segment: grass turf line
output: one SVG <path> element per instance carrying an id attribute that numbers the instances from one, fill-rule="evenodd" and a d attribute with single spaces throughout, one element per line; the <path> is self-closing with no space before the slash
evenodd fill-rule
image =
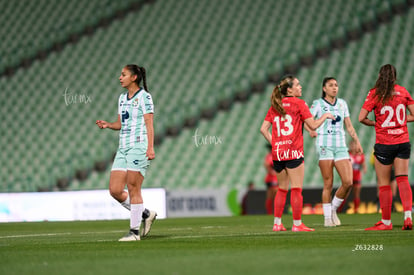
<path id="1" fill-rule="evenodd" d="M 389 274 L 394 271 L 404 275 L 413 271 L 414 236 L 413 231 L 401 231 L 403 220 L 401 213 L 392 213 L 394 230 L 365 232 L 364 228 L 371 226 L 380 219 L 380 214 L 364 215 L 340 215 L 343 225 L 335 228 L 323 228 L 323 216 L 317 215 L 302 216 L 306 225 L 315 228 L 316 232 L 291 232 L 292 219 L 290 214 L 283 217 L 283 222 L 288 232 L 272 232 L 273 216 L 252 216 L 172 219 L 157 220 L 154 224 L 149 236 L 140 242 L 122 243 L 116 241 L 127 232 L 129 221 L 58 222 L 24 223 L 0 224 L 0 274 L 120 274 L 128 272 L 147 274 L 271 274 L 279 273 L 300 274 L 363 274 Z"/>

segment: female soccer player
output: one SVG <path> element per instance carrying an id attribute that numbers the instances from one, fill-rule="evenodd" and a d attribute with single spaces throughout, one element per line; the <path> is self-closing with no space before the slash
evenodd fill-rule
<path id="1" fill-rule="evenodd" d="M 154 143 L 153 117 L 154 109 L 152 98 L 148 91 L 146 83 L 146 73 L 145 68 L 132 64 L 124 67 L 119 78 L 121 86 L 128 91 L 120 95 L 118 102 L 118 118 L 116 122 L 111 123 L 101 120 L 97 120 L 96 124 L 102 129 L 108 128 L 114 130 L 120 130 L 119 147 L 113 163 L 110 177 L 109 188 L 110 194 L 127 209 L 130 210 L 130 232 L 118 241 L 139 241 L 141 236 L 147 235 L 156 216 L 156 212 L 144 209 L 141 189 L 145 174 L 151 160 L 155 158 Z M 143 222 L 143 229 L 139 232 L 141 222 Z M 143 89 L 139 84 L 143 80 Z M 124 189 L 127 184 L 128 193 Z"/>
<path id="2" fill-rule="evenodd" d="M 280 84 L 274 88 L 271 98 L 271 105 L 263 122 L 260 130 L 264 137 L 272 146 L 272 152 L 273 162 L 279 183 L 279 189 L 276 195 L 274 205 L 274 222 L 273 231 L 286 231 L 281 220 L 285 204 L 290 180 L 291 184 L 291 202 L 293 218 L 293 222 L 292 231 L 314 231 L 314 229 L 308 227 L 303 224 L 301 220 L 302 209 L 303 203 L 302 190 L 304 175 L 304 158 L 302 126 L 304 122 L 309 128 L 314 129 L 318 127 L 328 118 L 333 119 L 332 114 L 326 113 L 319 119 L 315 121 L 308 107 L 304 101 L 298 98 L 302 95 L 302 88 L 298 79 L 293 76 L 289 75 L 281 80 Z M 268 133 L 271 126 L 272 134 Z"/>
<path id="3" fill-rule="evenodd" d="M 353 172 L 353 187 L 352 187 L 354 207 L 354 213 L 357 213 L 359 208 L 360 203 L 361 181 L 362 177 L 361 172 L 365 174 L 367 169 L 366 167 L 364 154 L 356 152 L 358 151 L 356 142 L 353 139 L 350 143 L 349 148 L 349 153 L 351 161 Z"/>
<path id="4" fill-rule="evenodd" d="M 344 123 L 349 134 L 356 143 L 357 152 L 363 153 L 357 134 L 351 122 L 347 104 L 343 99 L 337 98 L 338 90 L 338 84 L 335 78 L 331 77 L 327 77 L 323 80 L 322 89 L 322 97 L 314 101 L 311 107 L 311 113 L 316 118 L 322 117 L 324 113 L 328 112 L 335 116 L 335 120 L 325 121 L 322 125 L 316 132 L 316 145 L 319 156 L 319 166 L 323 177 L 324 185 L 322 195 L 322 200 L 324 216 L 324 223 L 325 227 L 332 227 L 340 225 L 341 223 L 337 215 L 337 210 L 341 205 L 352 186 L 352 167 L 345 138 Z M 333 178 L 333 170 L 335 167 L 341 179 L 342 183 L 336 192 L 332 200 Z"/>
<path id="5" fill-rule="evenodd" d="M 364 230 L 392 230 L 391 216 L 392 202 L 392 193 L 390 183 L 390 179 L 392 166 L 394 166 L 395 175 L 404 212 L 404 221 L 403 230 L 412 230 L 412 191 L 408 179 L 409 161 L 411 148 L 407 126 L 407 122 L 414 122 L 414 101 L 408 91 L 403 87 L 396 84 L 397 74 L 395 66 L 388 64 L 381 67 L 379 73 L 375 86 L 370 90 L 359 114 L 359 121 L 364 124 L 370 126 L 375 126 L 376 136 L 376 142 L 374 146 L 375 163 L 375 167 L 379 189 L 379 196 L 382 219 L 372 227 L 367 228 Z M 368 115 L 372 110 L 375 115 L 375 121 L 368 118 Z M 407 108 L 410 114 L 406 113 Z"/>

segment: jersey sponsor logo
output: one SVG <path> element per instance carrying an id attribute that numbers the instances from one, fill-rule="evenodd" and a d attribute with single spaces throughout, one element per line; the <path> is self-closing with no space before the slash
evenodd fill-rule
<path id="1" fill-rule="evenodd" d="M 335 119 L 336 120 L 333 120 L 331 121 L 332 125 L 335 125 L 336 123 L 341 121 L 341 116 L 337 115 Z"/>
<path id="2" fill-rule="evenodd" d="M 289 145 L 293 143 L 293 141 L 291 140 L 287 140 L 283 141 L 275 142 L 274 146 L 275 145 L 276 146 L 280 145 L 284 145 L 289 144 Z"/>
<path id="3" fill-rule="evenodd" d="M 277 157 L 277 160 L 280 161 L 292 159 L 297 159 L 304 158 L 304 154 L 302 150 L 289 150 L 291 149 L 284 150 L 280 150 L 279 145 L 277 145 L 275 150 L 274 150 Z"/>
<path id="4" fill-rule="evenodd" d="M 388 134 L 395 135 L 403 134 L 405 132 L 401 129 L 396 129 L 394 130 L 388 129 Z"/>

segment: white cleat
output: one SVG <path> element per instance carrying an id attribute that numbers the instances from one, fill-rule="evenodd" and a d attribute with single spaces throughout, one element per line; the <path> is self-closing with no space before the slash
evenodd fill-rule
<path id="1" fill-rule="evenodd" d="M 334 222 L 333 223 L 332 219 L 325 219 L 324 223 L 324 227 L 334 227 L 336 226 Z"/>
<path id="2" fill-rule="evenodd" d="M 333 223 L 337 226 L 340 226 L 341 225 L 341 221 L 339 219 L 337 215 L 337 212 L 336 211 L 332 211 L 332 219 Z"/>
<path id="3" fill-rule="evenodd" d="M 152 225 L 156 218 L 157 214 L 155 211 L 150 210 L 149 213 L 149 217 L 145 219 L 144 218 L 142 222 L 143 224 L 141 232 L 141 237 L 145 237 L 150 232 L 151 228 Z"/>
<path id="4" fill-rule="evenodd" d="M 139 233 L 137 236 L 134 232 L 130 231 L 129 232 L 126 236 L 125 236 L 118 240 L 121 242 L 136 241 L 140 241 L 140 238 Z"/>

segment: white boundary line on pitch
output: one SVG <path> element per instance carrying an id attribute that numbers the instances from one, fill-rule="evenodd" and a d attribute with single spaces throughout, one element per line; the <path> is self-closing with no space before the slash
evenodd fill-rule
<path id="1" fill-rule="evenodd" d="M 124 233 L 126 230 L 113 230 L 111 231 L 102 231 L 98 232 L 94 231 L 82 232 L 73 232 L 51 233 L 29 234 L 16 235 L 0 236 L 0 239 L 27 238 L 34 237 L 46 237 L 61 236 L 65 236 L 74 235 L 72 236 L 81 235 L 104 234 L 120 233 Z M 205 235 L 206 234 L 200 235 L 179 235 L 166 237 L 165 239 L 176 239 L 207 238 L 224 237 L 247 236 L 273 235 L 279 235 L 285 232 L 275 232 L 269 231 L 271 232 L 250 233 L 238 234 L 221 234 L 215 235 L 217 234 Z M 175 228 L 169 231 L 178 231 L 178 228 Z M 365 229 L 356 229 L 353 231 L 362 231 Z M 190 228 L 186 227 L 183 231 L 189 230 Z M 341 230 L 331 230 L 340 232 Z M 291 232 L 289 229 L 287 232 Z"/>
<path id="2" fill-rule="evenodd" d="M 118 233 L 125 232 L 125 230 L 116 230 L 118 231 L 114 231 L 96 232 L 84 232 L 74 233 L 70 232 L 56 233 L 49 233 L 35 234 L 15 235 L 4 236 L 0 236 L 0 239 L 22 238 L 35 237 L 41 237 L 56 236 L 75 235 L 77 234 L 82 235 L 99 234 L 103 234 Z"/>

